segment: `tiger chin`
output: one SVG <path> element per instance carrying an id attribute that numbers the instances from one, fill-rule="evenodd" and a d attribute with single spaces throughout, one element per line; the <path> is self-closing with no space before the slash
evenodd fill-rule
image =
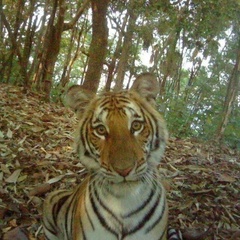
<path id="1" fill-rule="evenodd" d="M 167 240 L 168 208 L 164 189 L 160 181 L 157 167 L 163 155 L 168 135 L 164 120 L 155 108 L 155 98 L 159 91 L 159 86 L 155 76 L 149 73 L 144 73 L 137 77 L 130 91 L 109 92 L 96 95 L 84 89 L 80 86 L 72 86 L 67 93 L 67 104 L 75 111 L 79 121 L 76 142 L 76 148 L 80 161 L 89 172 L 85 180 L 73 191 L 65 190 L 55 191 L 48 196 L 44 204 L 43 215 L 43 226 L 46 239 L 53 240 Z"/>

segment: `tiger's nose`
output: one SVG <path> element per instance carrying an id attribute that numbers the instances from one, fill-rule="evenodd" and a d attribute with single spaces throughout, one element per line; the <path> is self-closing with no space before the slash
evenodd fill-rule
<path id="1" fill-rule="evenodd" d="M 129 175 L 130 171 L 131 173 L 132 167 L 128 167 L 130 168 L 121 169 L 117 168 L 113 169 L 120 175 L 124 177 L 127 177 L 125 176 Z"/>

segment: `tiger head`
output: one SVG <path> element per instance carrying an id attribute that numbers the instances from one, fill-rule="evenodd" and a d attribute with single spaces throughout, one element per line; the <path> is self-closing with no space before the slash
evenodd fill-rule
<path id="1" fill-rule="evenodd" d="M 149 171 L 158 165 L 163 155 L 168 134 L 164 121 L 160 114 L 155 108 L 155 100 L 156 96 L 159 91 L 158 83 L 155 77 L 148 72 L 137 77 L 130 91 L 110 92 L 96 95 L 84 89 L 80 86 L 73 86 L 68 90 L 67 97 L 67 103 L 77 114 L 79 121 L 79 126 L 77 133 L 76 145 L 80 161 L 88 170 L 99 173 L 106 178 L 113 182 L 132 181 L 137 181 Z"/>

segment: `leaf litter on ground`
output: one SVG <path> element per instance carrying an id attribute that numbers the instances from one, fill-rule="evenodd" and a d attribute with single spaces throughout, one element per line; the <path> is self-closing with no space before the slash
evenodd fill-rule
<path id="1" fill-rule="evenodd" d="M 0 239 L 19 239 L 44 240 L 41 222 L 42 204 L 47 194 L 55 189 L 73 188 L 82 181 L 86 173 L 73 151 L 74 132 L 77 122 L 72 112 L 59 104 L 46 103 L 42 95 L 34 92 L 23 93 L 22 88 L 9 85 L 0 84 L 0 165 Z M 182 230 L 184 239 L 239 239 L 240 226 L 240 153 L 225 146 L 220 146 L 215 143 L 202 143 L 195 139 L 184 139 L 170 138 L 164 158 L 158 169 L 163 176 L 163 183 L 168 192 L 169 214 L 169 223 L 172 227 Z"/>

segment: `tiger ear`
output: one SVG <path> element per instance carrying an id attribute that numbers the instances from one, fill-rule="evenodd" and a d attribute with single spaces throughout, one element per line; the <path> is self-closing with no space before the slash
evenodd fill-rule
<path id="1" fill-rule="evenodd" d="M 82 86 L 78 85 L 73 85 L 67 90 L 65 98 L 66 104 L 69 107 L 75 112 L 78 118 L 80 118 L 86 107 L 93 98 L 94 98 L 95 94 L 83 88 Z"/>
<path id="2" fill-rule="evenodd" d="M 143 97 L 151 104 L 155 106 L 156 104 L 156 98 L 160 90 L 159 82 L 158 82 L 156 77 L 154 74 L 147 72 L 145 73 L 143 73 L 138 76 L 137 77 L 132 86 L 131 89 L 138 93 L 141 97 Z"/>

